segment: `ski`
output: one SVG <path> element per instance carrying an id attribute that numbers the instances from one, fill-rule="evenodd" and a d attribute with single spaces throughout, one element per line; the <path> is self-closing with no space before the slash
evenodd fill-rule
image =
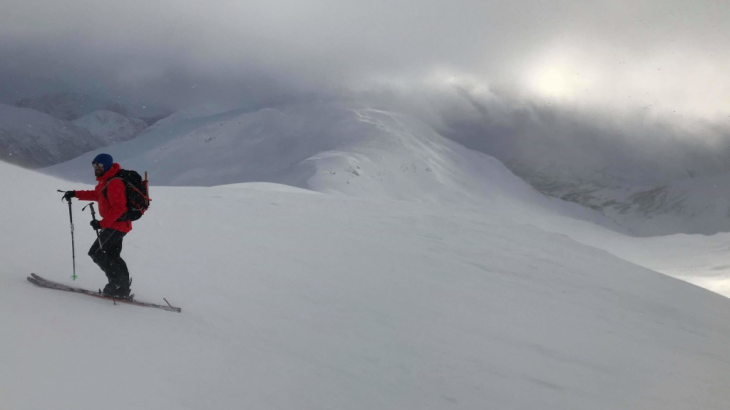
<path id="1" fill-rule="evenodd" d="M 168 305 L 163 305 L 139 301 L 132 299 L 117 298 L 105 295 L 98 291 L 92 291 L 66 285 L 43 278 L 35 273 L 31 273 L 31 276 L 27 278 L 28 281 L 38 286 L 46 288 L 82 294 L 113 301 L 114 303 L 118 302 L 138 306 L 155 308 L 175 312 L 181 312 L 181 308 L 170 305 L 167 299 L 163 299 Z"/>

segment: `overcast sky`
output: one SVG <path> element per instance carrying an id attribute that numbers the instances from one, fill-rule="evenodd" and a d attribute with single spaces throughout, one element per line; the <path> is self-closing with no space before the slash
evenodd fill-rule
<path id="1" fill-rule="evenodd" d="M 507 92 L 524 98 L 612 111 L 630 111 L 643 107 L 659 112 L 713 119 L 730 116 L 730 3 L 726 0 L 527 0 L 507 1 L 485 0 L 242 0 L 238 1 L 140 0 L 1 0 L 0 5 L 0 100 L 8 102 L 37 93 L 66 90 L 107 93 L 136 101 L 146 101 L 176 108 L 216 98 L 250 100 L 296 91 L 399 89 L 458 86 L 485 92 Z"/>

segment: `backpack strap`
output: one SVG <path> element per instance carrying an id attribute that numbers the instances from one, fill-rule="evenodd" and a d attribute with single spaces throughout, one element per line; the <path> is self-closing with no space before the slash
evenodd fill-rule
<path id="1" fill-rule="evenodd" d="M 120 177 L 113 177 L 107 180 L 105 185 L 103 189 L 102 187 L 102 193 L 107 200 L 108 200 L 108 198 L 107 189 L 110 182 L 115 179 L 120 179 L 124 184 L 124 180 Z"/>
<path id="2" fill-rule="evenodd" d="M 108 200 L 107 188 L 110 182 L 115 179 L 119 179 L 123 182 L 125 189 L 128 187 L 140 194 L 145 200 L 147 204 L 151 201 L 147 194 L 143 192 L 138 189 L 132 184 L 126 181 L 120 177 L 113 177 L 108 180 L 102 190 L 104 197 Z M 125 194 L 125 199 L 127 199 L 126 196 L 126 191 Z"/>

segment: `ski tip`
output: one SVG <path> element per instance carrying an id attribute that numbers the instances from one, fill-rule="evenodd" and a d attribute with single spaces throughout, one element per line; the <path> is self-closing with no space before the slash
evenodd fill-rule
<path id="1" fill-rule="evenodd" d="M 181 313 L 181 308 L 172 306 L 166 298 L 163 298 L 163 299 L 167 304 L 171 310 L 176 312 Z"/>

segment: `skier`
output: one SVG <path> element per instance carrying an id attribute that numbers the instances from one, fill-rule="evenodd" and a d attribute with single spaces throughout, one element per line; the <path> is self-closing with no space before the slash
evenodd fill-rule
<path id="1" fill-rule="evenodd" d="M 130 281 L 129 272 L 125 261 L 121 258 L 122 242 L 126 234 L 132 230 L 132 223 L 128 220 L 120 220 L 127 212 L 127 202 L 124 182 L 119 178 L 114 178 L 121 169 L 119 163 L 114 163 L 111 155 L 103 153 L 96 156 L 92 162 L 97 182 L 96 188 L 92 191 L 81 190 L 77 191 L 66 191 L 63 198 L 67 201 L 74 197 L 86 201 L 97 201 L 99 205 L 99 212 L 102 218 L 101 220 L 91 220 L 91 226 L 97 231 L 101 230 L 98 240 L 95 240 L 88 253 L 94 262 L 100 267 L 107 277 L 108 283 L 102 291 L 103 294 L 115 297 L 130 298 Z"/>

